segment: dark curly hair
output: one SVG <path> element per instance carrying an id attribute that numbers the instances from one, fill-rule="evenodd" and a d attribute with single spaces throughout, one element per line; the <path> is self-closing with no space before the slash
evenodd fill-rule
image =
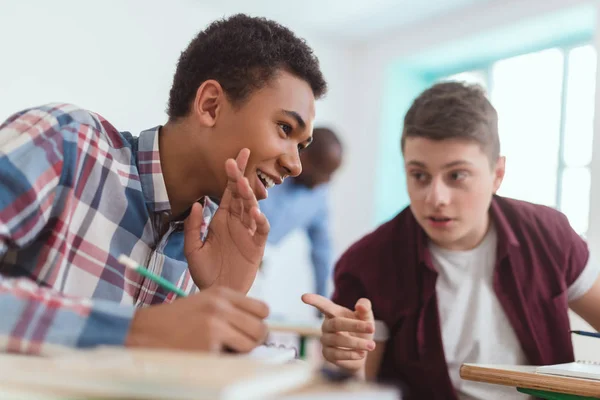
<path id="1" fill-rule="evenodd" d="M 214 79 L 220 83 L 230 101 L 235 105 L 240 105 L 253 91 L 263 87 L 281 70 L 287 71 L 306 81 L 311 87 L 316 99 L 324 95 L 327 89 L 327 84 L 321 72 L 318 59 L 304 40 L 299 38 L 287 28 L 273 21 L 264 18 L 252 17 L 242 14 L 238 14 L 227 18 L 213 22 L 196 36 L 182 53 L 177 65 L 169 98 L 168 113 L 170 120 L 187 115 L 198 88 L 205 80 Z"/>

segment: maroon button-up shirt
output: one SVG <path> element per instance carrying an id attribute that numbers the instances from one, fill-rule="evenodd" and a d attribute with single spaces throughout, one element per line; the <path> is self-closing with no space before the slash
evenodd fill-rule
<path id="1" fill-rule="evenodd" d="M 407 207 L 394 218 L 363 238 L 348 249 L 336 264 L 334 302 L 352 309 L 359 298 L 365 297 L 371 300 L 376 318 L 385 322 L 391 332 L 379 373 L 379 380 L 408 387 L 410 398 L 423 399 L 457 399 L 448 372 L 443 348 L 436 293 L 437 273 L 432 264 L 428 248 L 428 237 Z M 567 290 L 586 266 L 589 255 L 587 244 L 573 230 L 563 214 L 551 208 L 511 199 L 494 196 L 490 210 L 498 234 L 498 243 L 493 282 L 495 292 L 517 336 L 530 364 L 541 365 L 573 361 L 574 357 L 569 328 Z"/>

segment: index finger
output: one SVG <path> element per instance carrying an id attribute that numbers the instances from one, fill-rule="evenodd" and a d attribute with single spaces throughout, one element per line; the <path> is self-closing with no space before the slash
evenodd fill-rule
<path id="1" fill-rule="evenodd" d="M 333 302 L 325 297 L 317 294 L 304 294 L 301 298 L 304 303 L 312 306 L 316 308 L 328 318 L 346 316 L 353 313 L 348 309 L 338 305 Z"/>
<path id="2" fill-rule="evenodd" d="M 250 154 L 250 150 L 246 148 L 243 148 L 238 154 L 238 155 L 235 160 L 238 167 L 242 174 L 244 174 L 249 158 Z"/>

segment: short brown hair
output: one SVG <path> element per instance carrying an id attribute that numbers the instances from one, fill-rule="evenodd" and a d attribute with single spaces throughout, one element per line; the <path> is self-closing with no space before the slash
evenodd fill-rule
<path id="1" fill-rule="evenodd" d="M 414 101 L 405 116 L 401 142 L 402 151 L 404 151 L 406 137 L 421 137 L 436 140 L 441 140 L 455 138 L 477 142 L 489 157 L 491 163 L 495 163 L 500 156 L 500 146 L 498 132 L 498 120 L 496 111 L 487 98 L 482 86 L 460 82 L 442 82 L 434 85 L 419 95 Z"/>

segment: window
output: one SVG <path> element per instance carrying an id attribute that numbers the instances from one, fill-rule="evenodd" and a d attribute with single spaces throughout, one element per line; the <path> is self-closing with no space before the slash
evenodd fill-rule
<path id="1" fill-rule="evenodd" d="M 557 208 L 566 214 L 575 230 L 584 235 L 588 227 L 591 149 L 592 142 L 596 69 L 596 56 L 594 47 L 589 44 L 572 48 L 554 48 L 497 61 L 485 68 L 447 76 L 442 80 L 457 80 L 480 84 L 488 90 L 488 95 L 499 116 L 499 131 L 502 154 L 506 156 L 506 177 L 499 191 L 500 195 L 516 198 Z"/>

